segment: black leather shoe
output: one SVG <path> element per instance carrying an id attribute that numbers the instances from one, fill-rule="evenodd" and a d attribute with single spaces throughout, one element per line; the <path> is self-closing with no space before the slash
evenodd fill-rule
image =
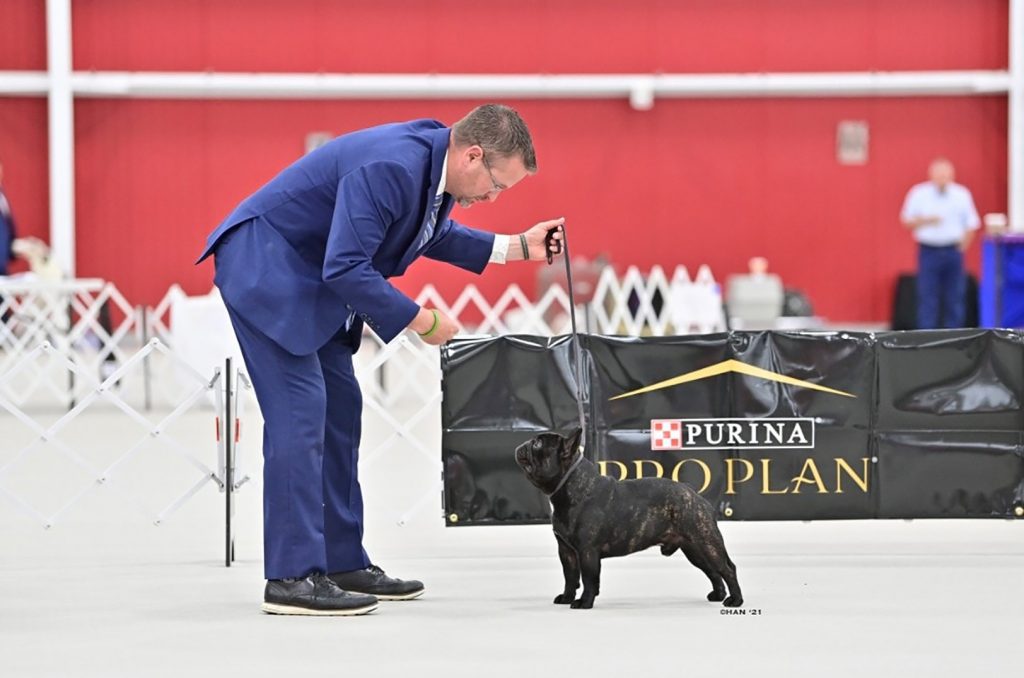
<path id="1" fill-rule="evenodd" d="M 295 579 L 267 580 L 262 610 L 268 614 L 333 616 L 360 615 L 368 613 L 377 608 L 378 600 L 374 596 L 350 592 L 343 590 L 324 574 L 313 574 L 303 578 Z"/>
<path id="2" fill-rule="evenodd" d="M 331 573 L 330 577 L 338 586 L 346 590 L 375 596 L 381 600 L 410 600 L 418 597 L 424 593 L 424 586 L 422 582 L 414 580 L 405 581 L 387 576 L 381 568 L 375 565 L 371 565 L 366 569 L 347 572 Z"/>

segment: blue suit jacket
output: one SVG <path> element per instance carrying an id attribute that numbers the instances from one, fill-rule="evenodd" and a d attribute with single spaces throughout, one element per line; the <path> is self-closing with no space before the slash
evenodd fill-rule
<path id="1" fill-rule="evenodd" d="M 420 307 L 386 280 L 402 274 L 419 255 L 445 261 L 480 274 L 487 264 L 493 247 L 494 235 L 462 226 L 448 218 L 453 200 L 446 193 L 431 239 L 419 246 L 438 188 L 450 130 L 435 120 L 420 120 L 371 128 L 343 135 L 296 161 L 237 207 L 209 237 L 199 262 L 216 250 L 216 282 L 226 303 L 243 318 L 294 355 L 312 354 L 340 331 L 353 311 L 356 317 L 349 330 L 349 342 L 357 349 L 364 321 L 386 342 L 398 335 L 413 319 Z"/>

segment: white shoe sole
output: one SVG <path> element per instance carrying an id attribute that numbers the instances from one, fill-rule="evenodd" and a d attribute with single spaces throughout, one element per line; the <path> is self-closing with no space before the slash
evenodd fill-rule
<path id="1" fill-rule="evenodd" d="M 355 616 L 367 614 L 377 609 L 378 605 L 375 603 L 364 607 L 347 609 L 335 609 L 321 610 L 264 602 L 261 607 L 262 611 L 268 614 L 279 615 L 327 616 Z"/>
<path id="2" fill-rule="evenodd" d="M 421 596 L 425 593 L 425 589 L 422 589 L 408 594 L 398 595 L 390 595 L 372 594 L 380 600 L 387 601 L 402 601 L 415 599 Z"/>

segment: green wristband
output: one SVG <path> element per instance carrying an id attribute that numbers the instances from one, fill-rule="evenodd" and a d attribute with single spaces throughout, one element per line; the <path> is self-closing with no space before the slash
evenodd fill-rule
<path id="1" fill-rule="evenodd" d="M 423 333 L 418 333 L 419 336 L 425 338 L 430 336 L 435 333 L 439 326 L 439 315 L 437 309 L 432 309 L 431 311 L 433 315 L 433 323 L 431 327 L 427 332 Z"/>

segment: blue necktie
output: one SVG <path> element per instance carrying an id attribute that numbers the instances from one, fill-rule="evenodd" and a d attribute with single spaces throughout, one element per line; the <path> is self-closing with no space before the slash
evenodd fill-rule
<path id="1" fill-rule="evenodd" d="M 417 250 L 421 250 L 431 238 L 434 232 L 441 204 L 442 204 L 444 194 L 443 192 L 435 196 L 433 203 L 432 210 L 427 222 L 427 226 L 423 233 L 417 246 Z"/>

